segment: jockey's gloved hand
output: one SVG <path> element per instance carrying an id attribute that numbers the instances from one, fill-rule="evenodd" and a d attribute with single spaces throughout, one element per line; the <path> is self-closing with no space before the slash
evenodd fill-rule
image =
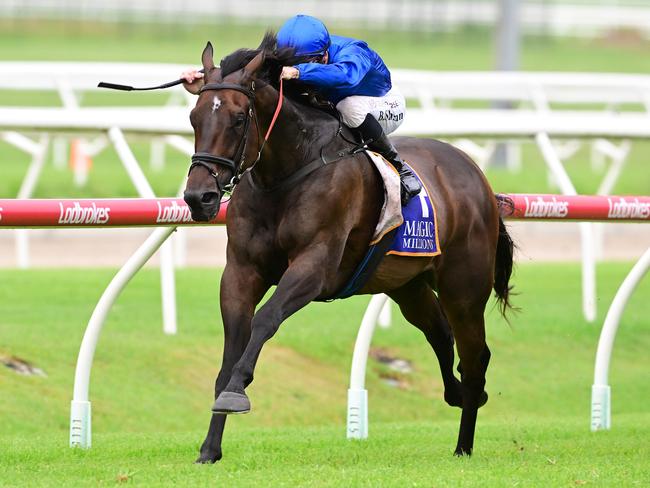
<path id="1" fill-rule="evenodd" d="M 182 75 L 179 77 L 184 80 L 183 87 L 189 92 L 196 95 L 198 94 L 200 89 L 203 85 L 204 72 L 194 69 L 189 69 L 180 74 Z"/>
<path id="2" fill-rule="evenodd" d="M 282 67 L 281 79 L 286 80 L 294 79 L 298 79 L 300 74 L 299 70 L 293 67 L 287 66 Z"/>
<path id="3" fill-rule="evenodd" d="M 187 83 L 191 84 L 195 82 L 196 80 L 201 79 L 205 76 L 204 75 L 201 71 L 194 69 L 189 69 L 181 73 L 180 78 L 184 79 Z"/>

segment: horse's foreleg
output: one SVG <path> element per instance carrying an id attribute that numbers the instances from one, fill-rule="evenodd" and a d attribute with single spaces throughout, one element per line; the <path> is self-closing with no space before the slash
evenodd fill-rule
<path id="1" fill-rule="evenodd" d="M 259 310 L 254 316 L 251 325 L 251 337 L 241 358 L 235 365 L 229 382 L 227 386 L 217 399 L 213 407 L 213 411 L 223 413 L 243 413 L 250 410 L 250 402 L 243 390 L 252 382 L 256 363 L 264 343 L 274 335 L 284 320 L 320 295 L 323 288 L 328 267 L 325 257 L 312 254 L 308 256 L 302 256 L 293 261 L 279 282 L 275 291 L 271 297 Z"/>
<path id="2" fill-rule="evenodd" d="M 427 281 L 418 276 L 405 285 L 387 294 L 398 304 L 405 319 L 422 331 L 435 353 L 438 360 L 445 389 L 444 396 L 446 402 L 452 406 L 462 407 L 462 395 L 460 382 L 454 375 L 453 369 L 454 361 L 454 341 L 449 324 L 441 308 L 437 298 Z"/>
<path id="3" fill-rule="evenodd" d="M 233 366 L 240 358 L 250 338 L 250 326 L 256 304 L 260 301 L 263 295 L 268 288 L 254 270 L 245 269 L 232 265 L 226 267 L 221 281 L 220 292 L 221 310 L 224 328 L 224 345 L 222 365 L 215 383 L 215 400 L 224 389 L 230 380 Z M 221 443 L 227 415 L 213 413 L 211 419 L 208 432 L 200 450 L 200 454 L 197 463 L 212 463 L 222 458 Z"/>

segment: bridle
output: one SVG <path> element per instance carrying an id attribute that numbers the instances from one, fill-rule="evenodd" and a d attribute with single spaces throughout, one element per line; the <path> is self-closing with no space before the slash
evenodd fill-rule
<path id="1" fill-rule="evenodd" d="M 200 88 L 198 94 L 205 91 L 234 90 L 246 95 L 249 101 L 248 111 L 243 134 L 232 159 L 203 152 L 194 153 L 191 160 L 188 176 L 195 167 L 200 166 L 204 167 L 215 180 L 218 190 L 222 193 L 231 193 L 245 173 L 251 173 L 256 164 L 260 161 L 262 152 L 280 113 L 283 102 L 283 79 L 279 81 L 279 99 L 272 120 L 261 144 L 255 161 L 246 168 L 244 163 L 250 123 L 254 118 L 259 140 L 259 126 L 254 104 L 255 98 L 255 81 L 251 82 L 250 89 L 234 83 L 208 83 Z M 335 112 L 338 122 L 338 127 L 330 143 L 339 137 L 352 146 L 328 155 L 325 151 L 327 144 L 320 149 L 320 157 L 305 165 L 278 184 L 269 188 L 265 188 L 256 184 L 251 177 L 250 181 L 255 189 L 265 192 L 272 192 L 286 189 L 319 168 L 364 151 L 367 147 L 363 141 L 359 143 L 346 137 L 343 132 L 343 125 L 339 113 Z M 133 87 L 128 85 L 100 82 L 99 87 L 125 91 L 142 90 L 153 90 L 166 88 L 181 84 L 185 81 L 183 78 L 160 85 L 147 87 Z M 213 165 L 217 167 L 222 166 L 232 171 L 234 175 L 229 183 L 222 187 Z"/>
<path id="2" fill-rule="evenodd" d="M 251 119 L 255 120 L 259 141 L 259 126 L 254 104 L 255 96 L 255 80 L 252 81 L 250 89 L 234 83 L 208 83 L 201 87 L 198 94 L 207 91 L 232 90 L 239 91 L 247 96 L 249 103 L 243 134 L 232 159 L 203 152 L 194 153 L 191 158 L 192 162 L 188 172 L 188 177 L 194 167 L 203 166 L 215 180 L 217 187 L 221 193 L 232 191 L 245 172 L 250 172 L 260 160 L 262 151 L 269 137 L 277 119 L 283 104 L 283 79 L 279 80 L 279 99 L 271 122 L 264 138 L 259 148 L 257 158 L 250 166 L 244 169 L 244 164 L 248 135 Z M 186 81 L 181 78 L 174 81 L 155 86 L 143 87 L 136 87 L 114 83 L 100 82 L 97 87 L 125 91 L 139 91 L 163 89 L 178 85 Z M 222 187 L 218 179 L 218 175 L 211 165 L 222 166 L 232 171 L 234 176 L 228 184 Z M 239 160 L 239 165 L 234 161 Z M 202 68 L 199 72 L 205 72 Z"/>
<path id="3" fill-rule="evenodd" d="M 255 105 L 255 81 L 252 80 L 250 89 L 234 83 L 207 83 L 199 90 L 198 95 L 206 91 L 234 90 L 244 94 L 248 97 L 249 103 L 242 136 L 232 159 L 223 156 L 219 156 L 204 152 L 197 152 L 192 155 L 190 167 L 188 173 L 188 177 L 193 169 L 198 166 L 204 167 L 214 179 L 220 193 L 231 192 L 238 183 L 245 172 L 251 171 L 260 160 L 263 149 L 275 124 L 283 103 L 283 82 L 280 78 L 279 97 L 273 118 L 258 151 L 257 157 L 249 167 L 244 166 L 248 136 L 251 120 L 254 118 L 259 140 L 259 127 Z M 233 176 L 230 182 L 222 187 L 217 174 L 212 165 L 221 166 L 232 171 Z"/>

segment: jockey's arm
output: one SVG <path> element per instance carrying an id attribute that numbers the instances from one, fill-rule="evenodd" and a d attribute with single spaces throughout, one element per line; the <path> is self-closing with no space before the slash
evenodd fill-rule
<path id="1" fill-rule="evenodd" d="M 298 78 L 304 82 L 319 86 L 335 88 L 339 87 L 353 87 L 360 83 L 371 68 L 371 61 L 364 51 L 353 46 L 342 50 L 337 56 L 336 62 L 331 64 L 305 63 L 294 66 L 299 72 Z"/>

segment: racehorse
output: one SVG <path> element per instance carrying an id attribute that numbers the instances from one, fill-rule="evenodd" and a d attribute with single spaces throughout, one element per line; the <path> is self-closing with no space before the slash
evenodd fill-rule
<path id="1" fill-rule="evenodd" d="M 366 253 L 382 207 L 384 192 L 380 176 L 351 136 L 332 114 L 310 105 L 311 96 L 303 96 L 304 85 L 283 96 L 279 76 L 282 66 L 296 64 L 290 50 L 277 50 L 274 34 L 267 33 L 258 50 L 241 49 L 223 59 L 219 67 L 214 66 L 212 45 L 208 43 L 201 56 L 205 76 L 190 118 L 195 134 L 195 147 L 184 196 L 195 221 L 209 221 L 217 214 L 223 194 L 234 186 L 227 212 L 227 262 L 220 284 L 220 303 L 224 329 L 223 362 L 215 384 L 215 401 L 209 429 L 197 462 L 211 463 L 222 458 L 221 443 L 227 414 L 248 412 L 251 406 L 244 389 L 252 382 L 257 359 L 265 342 L 271 338 L 284 320 L 314 300 L 331 298 L 346 283 Z M 485 341 L 484 310 L 493 288 L 503 315 L 509 307 L 513 244 L 499 215 L 497 201 L 484 175 L 468 156 L 452 146 L 436 140 L 402 137 L 393 139 L 397 149 L 421 177 L 436 208 L 442 254 L 435 257 L 385 256 L 358 294 L 385 293 L 398 304 L 406 320 L 422 331 L 437 356 L 444 384 L 444 399 L 449 405 L 463 408 L 455 455 L 471 455 L 478 408 L 486 402 L 485 375 L 491 354 Z M 458 350 L 460 381 L 454 376 L 454 341 Z M 256 312 L 256 307 L 270 287 L 277 285 L 271 296 Z"/>

